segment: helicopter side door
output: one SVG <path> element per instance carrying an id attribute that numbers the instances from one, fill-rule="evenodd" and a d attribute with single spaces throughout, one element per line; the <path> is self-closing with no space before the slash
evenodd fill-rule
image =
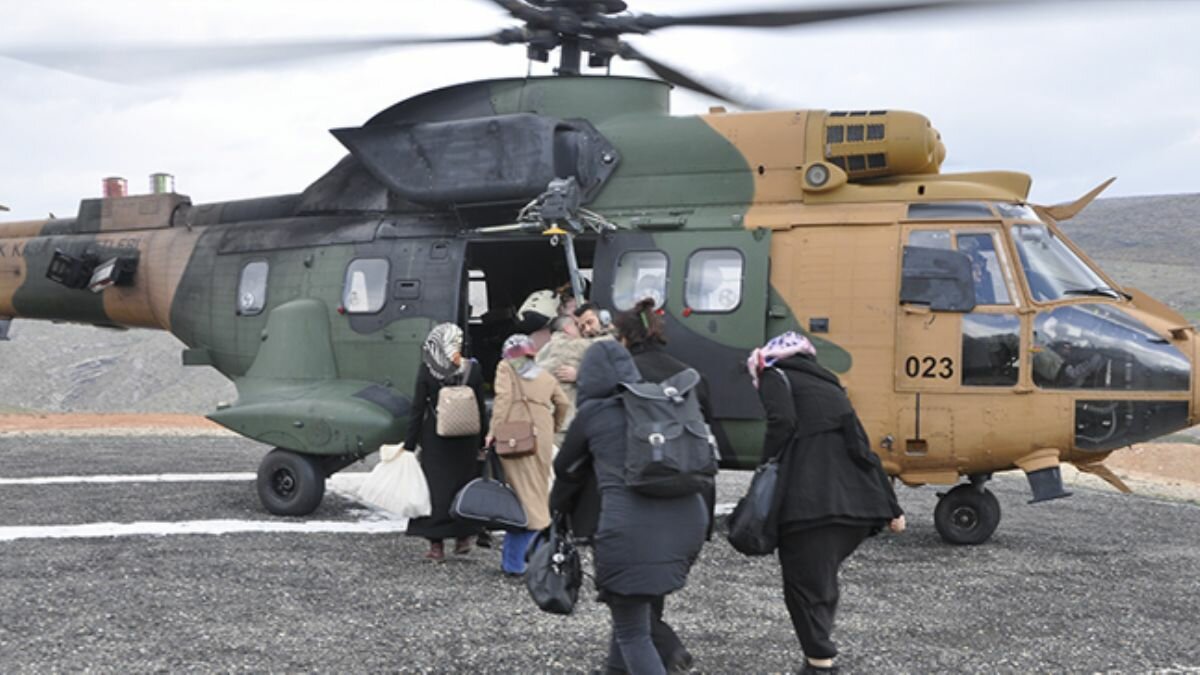
<path id="1" fill-rule="evenodd" d="M 593 300 L 604 308 L 619 311 L 629 310 L 644 298 L 653 298 L 667 325 L 668 352 L 701 372 L 709 382 L 714 417 L 729 420 L 759 420 L 764 412 L 744 366 L 748 352 L 765 340 L 768 299 L 770 232 L 766 230 L 704 232 L 620 232 L 605 237 L 596 248 Z"/>
<path id="2" fill-rule="evenodd" d="M 999 230 L 984 224 L 939 224 L 934 225 L 914 224 L 902 228 L 902 277 L 896 339 L 895 389 L 899 395 L 896 425 L 901 449 L 915 466 L 923 457 L 938 465 L 948 458 L 977 450 L 955 436 L 955 424 L 994 424 L 997 420 L 968 419 L 963 416 L 985 410 L 999 416 L 1008 407 L 976 399 L 969 405 L 965 404 L 962 395 L 1005 397 L 1023 388 L 1021 375 L 1023 322 L 1017 288 Z"/>

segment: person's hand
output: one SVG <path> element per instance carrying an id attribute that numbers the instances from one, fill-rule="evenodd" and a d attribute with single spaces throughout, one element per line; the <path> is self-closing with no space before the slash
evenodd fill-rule
<path id="1" fill-rule="evenodd" d="M 892 533 L 902 533 L 906 528 L 906 520 L 904 515 L 900 515 L 889 522 L 889 528 Z"/>
<path id="2" fill-rule="evenodd" d="M 483 447 L 486 448 L 492 446 L 494 443 L 494 436 L 489 435 L 484 438 Z"/>
<path id="3" fill-rule="evenodd" d="M 577 370 L 575 367 L 567 365 L 562 365 L 555 369 L 554 374 L 559 381 L 568 383 L 575 382 L 577 377 Z"/>

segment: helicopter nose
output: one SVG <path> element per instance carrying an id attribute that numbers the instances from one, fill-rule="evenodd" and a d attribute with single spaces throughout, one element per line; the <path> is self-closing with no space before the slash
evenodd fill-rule
<path id="1" fill-rule="evenodd" d="M 1200 423 L 1200 338 L 1200 332 L 1193 330 L 1191 335 L 1192 353 L 1192 372 L 1191 376 L 1192 398 L 1189 413 L 1189 423 L 1194 426 Z"/>

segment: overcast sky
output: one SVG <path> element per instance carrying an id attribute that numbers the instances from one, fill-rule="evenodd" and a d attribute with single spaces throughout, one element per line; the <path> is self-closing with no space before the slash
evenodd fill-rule
<path id="1" fill-rule="evenodd" d="M 1200 1 L 1092 2 L 1080 0 L 1054 6 L 970 10 L 847 22 L 838 26 L 768 31 L 677 28 L 631 40 L 643 51 L 695 74 L 792 108 L 915 110 L 931 118 L 949 148 L 944 172 L 1009 168 L 1034 175 L 1032 201 L 1050 203 L 1073 199 L 1112 175 L 1120 178 L 1106 195 L 1200 193 Z M 202 202 L 300 191 L 345 153 L 327 129 L 360 124 L 378 110 L 418 92 L 467 80 L 524 75 L 524 49 L 485 45 L 425 47 L 329 58 L 282 67 L 211 73 L 123 86 L 0 58 L 0 202 L 12 208 L 5 220 L 73 215 L 81 197 L 98 196 L 102 176 L 125 175 L 135 193 L 144 191 L 151 171 L 175 173 L 179 190 Z M 188 44 L 394 35 L 483 33 L 514 23 L 487 0 L 355 0 L 59 1 L 0 0 L 0 51 L 30 47 L 177 43 Z M 707 2 L 700 0 L 634 0 L 635 10 L 664 14 L 830 4 L 797 2 Z M 676 91 L 674 113 L 700 113 L 714 102 Z M 643 74 L 637 65 L 619 64 L 615 73 Z"/>

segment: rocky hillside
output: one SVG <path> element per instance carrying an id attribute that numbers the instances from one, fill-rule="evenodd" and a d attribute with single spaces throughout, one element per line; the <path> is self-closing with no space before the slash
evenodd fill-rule
<path id="1" fill-rule="evenodd" d="M 1099 200 L 1073 219 L 1062 224 L 1064 230 L 1077 243 L 1120 284 L 1134 286 L 1196 318 L 1200 318 L 1200 215 L 1200 194 L 1146 197 L 1134 197 Z"/>
<path id="2" fill-rule="evenodd" d="M 234 387 L 212 368 L 183 368 L 180 357 L 182 345 L 170 335 L 155 331 L 115 331 L 88 327 L 17 320 L 12 327 L 12 342 L 0 342 L 0 378 L 0 412 L 21 410 L 60 412 L 210 412 L 218 402 L 236 399 Z M 1099 200 L 1063 227 L 1119 283 L 1135 286 L 1200 319 L 1200 269 L 1195 260 L 1200 247 L 1200 194 Z"/>
<path id="3" fill-rule="evenodd" d="M 139 330 L 119 331 L 74 325 L 18 320 L 12 325 L 11 342 L 0 342 L 0 411 L 97 412 L 172 412 L 205 413 L 212 411 L 219 401 L 233 401 L 237 392 L 231 383 L 211 368 L 182 367 L 180 353 L 184 346 L 171 335 L 160 331 Z"/>

